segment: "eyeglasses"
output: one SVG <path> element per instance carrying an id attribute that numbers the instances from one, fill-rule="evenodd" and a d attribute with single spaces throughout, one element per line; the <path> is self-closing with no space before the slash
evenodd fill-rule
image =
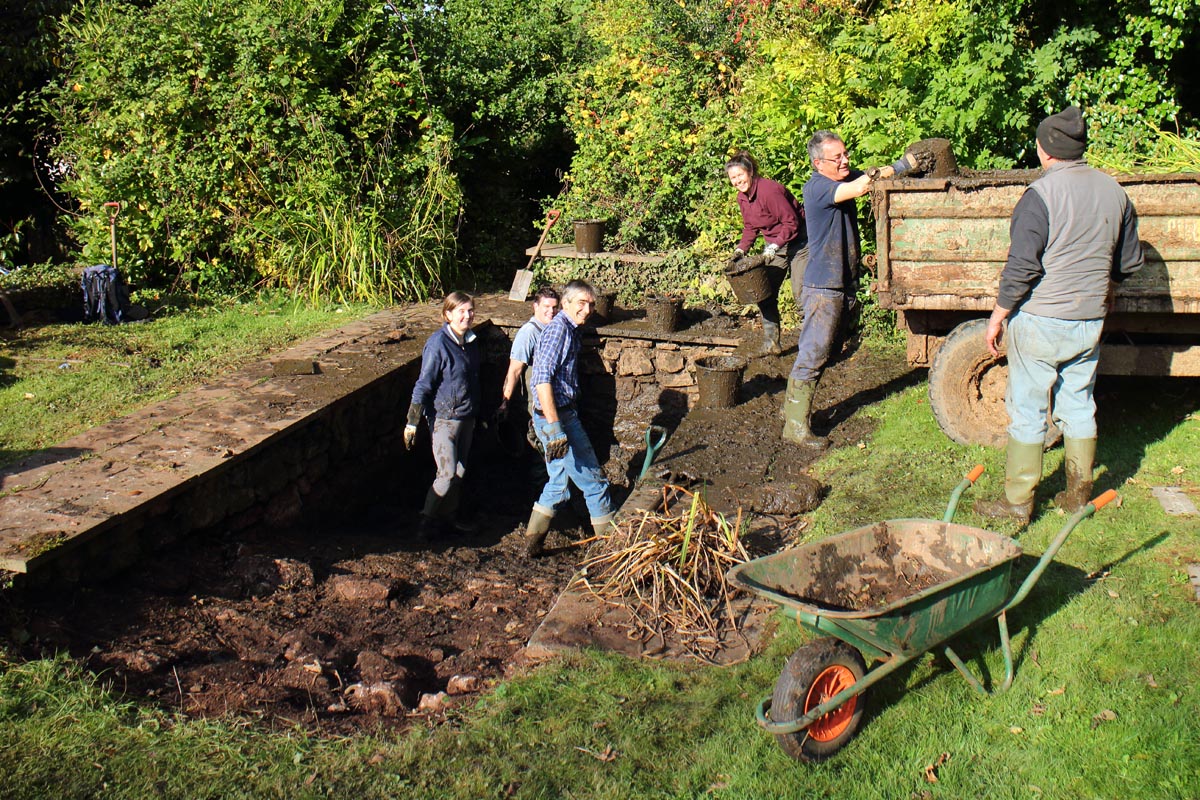
<path id="1" fill-rule="evenodd" d="M 848 151 L 833 158 L 818 158 L 817 161 L 826 161 L 835 163 L 842 162 L 849 162 L 851 158 L 851 154 Z"/>

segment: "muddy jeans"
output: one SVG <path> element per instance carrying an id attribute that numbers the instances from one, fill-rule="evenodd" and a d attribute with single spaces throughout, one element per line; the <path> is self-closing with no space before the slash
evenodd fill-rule
<path id="1" fill-rule="evenodd" d="M 597 519 L 615 511 L 609 493 L 609 485 L 575 409 L 570 408 L 560 411 L 559 420 L 568 440 L 568 452 L 564 457 L 546 462 L 548 480 L 534 507 L 548 516 L 553 516 L 556 506 L 569 498 L 569 482 L 574 482 L 583 494 L 591 517 Z M 544 429 L 548 423 L 542 414 L 534 414 L 534 428 L 543 445 L 549 441 Z"/>
<path id="2" fill-rule="evenodd" d="M 804 286 L 800 301 L 803 323 L 799 334 L 797 356 L 788 378 L 803 382 L 818 380 L 835 346 L 841 342 L 841 320 L 847 301 L 847 294 L 841 289 L 827 289 Z"/>
<path id="3" fill-rule="evenodd" d="M 455 420 L 436 418 L 432 428 L 432 448 L 436 469 L 436 474 L 432 488 L 439 497 L 445 497 L 454 483 L 462 480 L 465 473 L 466 461 L 470 450 L 475 422 L 474 418 Z"/>
<path id="4" fill-rule="evenodd" d="M 1008 319 L 1007 334 L 1009 376 L 1006 392 L 1006 407 L 1011 421 L 1007 431 L 1011 439 L 1024 443 L 1041 443 L 1045 437 L 1047 414 L 1050 407 L 1066 438 L 1089 439 L 1096 437 L 1095 404 L 1093 397 L 1103 319 L 1081 320 L 1063 320 L 1019 312 Z"/>
<path id="5" fill-rule="evenodd" d="M 790 280 L 793 298 L 799 307 L 803 277 L 808 259 L 808 248 L 806 243 L 801 245 L 794 242 L 788 244 L 786 250 L 778 253 L 766 263 L 770 284 L 770 292 L 767 298 L 757 304 L 761 316 L 764 321 L 778 325 L 780 321 L 778 306 L 778 291 L 786 279 Z"/>

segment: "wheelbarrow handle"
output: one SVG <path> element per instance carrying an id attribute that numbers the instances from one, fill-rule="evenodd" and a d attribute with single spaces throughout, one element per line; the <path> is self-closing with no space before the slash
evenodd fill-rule
<path id="1" fill-rule="evenodd" d="M 1011 601 L 1002 610 L 1007 611 L 1023 601 L 1071 533 L 1081 521 L 1091 516 L 1100 508 L 1108 504 L 1118 497 L 1118 493 L 1111 488 L 1071 516 L 1039 559 L 1034 568 L 1025 579 Z"/>
<path id="2" fill-rule="evenodd" d="M 952 493 L 942 520 L 945 524 L 952 521 L 962 494 L 966 489 L 973 485 L 984 472 L 985 468 L 983 464 L 978 464 L 968 473 Z"/>

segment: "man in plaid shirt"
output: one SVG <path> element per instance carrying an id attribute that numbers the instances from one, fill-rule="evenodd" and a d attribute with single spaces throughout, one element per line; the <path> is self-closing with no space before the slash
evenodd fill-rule
<path id="1" fill-rule="evenodd" d="M 587 282 L 576 280 L 566 284 L 561 297 L 562 310 L 544 329 L 534 354 L 531 382 L 534 388 L 534 427 L 545 453 L 548 481 L 533 508 L 526 530 L 526 549 L 529 556 L 538 556 L 544 552 L 544 542 L 557 505 L 569 498 L 569 482 L 574 482 L 584 495 L 594 530 L 602 534 L 616 513 L 610 497 L 609 486 L 578 415 L 578 359 L 581 346 L 579 329 L 593 311 L 595 304 L 595 291 Z"/>

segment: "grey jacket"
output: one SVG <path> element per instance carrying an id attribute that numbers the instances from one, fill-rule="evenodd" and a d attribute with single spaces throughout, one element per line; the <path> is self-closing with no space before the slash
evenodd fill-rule
<path id="1" fill-rule="evenodd" d="M 1000 281 L 997 303 L 999 307 L 1057 319 L 1078 320 L 1104 318 L 1110 279 L 1118 283 L 1141 268 L 1145 260 L 1138 234 L 1136 214 L 1124 190 L 1113 178 L 1080 160 L 1055 163 L 1025 191 L 1014 210 L 1010 228 L 1010 250 Z"/>

